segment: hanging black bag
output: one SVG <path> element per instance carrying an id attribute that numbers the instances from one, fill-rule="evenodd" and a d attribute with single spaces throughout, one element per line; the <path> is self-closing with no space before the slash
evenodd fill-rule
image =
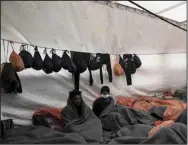
<path id="1" fill-rule="evenodd" d="M 61 57 L 59 57 L 56 53 L 54 49 L 52 49 L 51 53 L 52 51 L 52 56 L 53 70 L 55 72 L 59 72 L 61 69 Z"/>
<path id="2" fill-rule="evenodd" d="M 47 53 L 47 51 L 45 47 L 44 54 L 46 54 L 43 62 L 43 71 L 47 74 L 49 74 L 53 72 L 53 65 L 52 60 Z"/>
<path id="3" fill-rule="evenodd" d="M 126 67 L 129 71 L 131 74 L 137 73 L 136 72 L 136 68 L 134 62 L 134 58 L 133 60 L 132 54 L 124 54 L 123 57 Z"/>
<path id="4" fill-rule="evenodd" d="M 66 70 L 67 70 L 71 73 L 75 73 L 77 71 L 77 67 L 76 66 L 68 55 L 66 50 L 65 52 L 64 50 L 64 52 L 61 59 L 61 67 Z"/>
<path id="5" fill-rule="evenodd" d="M 94 71 L 95 70 L 97 70 L 101 68 L 103 64 L 102 64 L 101 60 L 101 56 L 100 55 L 96 55 L 96 56 L 91 55 L 89 66 L 90 69 Z"/>
<path id="6" fill-rule="evenodd" d="M 84 56 L 82 52 L 73 52 L 72 50 L 71 54 L 72 52 L 72 56 L 71 56 L 73 61 L 77 68 L 80 74 L 81 73 L 82 73 L 86 71 L 87 69 L 87 65 L 85 61 Z"/>
<path id="7" fill-rule="evenodd" d="M 28 50 L 26 51 L 25 46 L 26 45 L 22 45 L 20 46 L 20 50 L 21 52 L 19 54 L 22 59 L 23 60 L 25 69 L 27 68 L 31 68 L 33 64 L 33 58 L 31 54 Z M 28 49 L 28 47 L 26 48 Z"/>
<path id="8" fill-rule="evenodd" d="M 35 52 L 33 58 L 33 63 L 32 68 L 36 70 L 41 70 L 43 66 L 43 61 L 41 56 L 38 50 L 37 45 L 35 48 Z"/>
<path id="9" fill-rule="evenodd" d="M 142 63 L 139 57 L 135 54 L 133 54 L 134 63 L 137 70 L 141 65 L 142 65 Z"/>

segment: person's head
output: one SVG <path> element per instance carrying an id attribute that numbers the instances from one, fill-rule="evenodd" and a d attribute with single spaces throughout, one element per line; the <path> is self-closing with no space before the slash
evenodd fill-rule
<path id="1" fill-rule="evenodd" d="M 75 107 L 77 107 L 81 106 L 82 102 L 81 91 L 76 90 L 72 90 L 74 91 L 69 92 L 69 96 L 71 101 Z"/>
<path id="2" fill-rule="evenodd" d="M 103 96 L 107 96 L 105 97 L 109 96 L 110 92 L 110 90 L 108 86 L 103 86 L 101 89 L 101 95 Z"/>

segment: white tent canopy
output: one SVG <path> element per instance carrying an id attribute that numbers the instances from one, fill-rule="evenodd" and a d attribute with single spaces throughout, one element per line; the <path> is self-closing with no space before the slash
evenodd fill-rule
<path id="1" fill-rule="evenodd" d="M 150 11 L 161 16 L 166 18 L 171 19 L 180 23 L 185 23 L 187 19 L 186 3 L 188 2 L 184 1 L 133 1 L 136 3 Z M 113 1 L 127 6 L 128 6 L 142 10 L 142 9 L 133 4 L 128 1 Z"/>
<path id="2" fill-rule="evenodd" d="M 173 88 L 178 88 L 183 87 L 186 83 L 186 32 L 163 21 L 157 18 L 149 16 L 121 6 L 117 7 L 116 3 L 108 3 L 101 1 L 97 2 L 83 1 L 1 1 L 1 38 L 29 44 L 51 48 L 56 48 L 62 50 L 73 50 L 83 52 L 99 53 L 111 53 L 111 65 L 113 68 L 115 61 L 115 54 L 136 53 L 142 61 L 142 65 L 132 77 L 133 85 L 127 86 L 125 75 L 119 77 L 113 76 L 113 82 L 109 83 L 107 71 L 103 70 L 104 78 L 104 84 L 100 84 L 99 70 L 93 72 L 93 79 L 95 80 L 93 86 L 89 86 L 89 76 L 88 71 L 81 74 L 80 83 L 80 88 L 83 93 L 83 97 L 87 104 L 91 106 L 93 101 L 98 95 L 102 86 L 107 85 L 110 87 L 112 95 L 134 96 L 143 95 L 152 95 L 169 90 Z M 32 69 L 27 69 L 18 73 L 22 84 L 23 93 L 15 95 L 11 95 L 3 94 L 1 100 L 1 110 L 4 118 L 13 118 L 16 124 L 31 124 L 32 113 L 36 109 L 44 106 L 63 107 L 66 103 L 68 93 L 73 87 L 72 75 L 63 69 L 58 73 L 46 74 L 42 71 L 36 71 Z M 137 2 L 147 9 L 157 13 L 168 7 L 161 1 L 160 9 L 150 9 L 153 7 L 146 7 L 142 1 Z M 1 42 L 1 62 L 6 62 L 6 55 Z M 14 44 L 15 50 L 19 54 L 20 44 Z M 185 20 L 183 16 L 173 20 L 181 22 Z M 42 58 L 46 57 L 43 53 L 44 48 L 39 48 Z M 29 47 L 29 51 L 34 55 L 34 47 Z M 55 52 L 62 57 L 62 51 Z M 178 2 L 172 2 L 171 6 Z M 11 49 L 9 49 L 8 55 L 11 53 Z M 51 58 L 51 53 L 48 54 Z"/>
<path id="3" fill-rule="evenodd" d="M 112 4 L 107 5 L 84 1 L 70 2 L 72 1 L 61 2 L 47 1 L 24 1 L 26 2 L 18 1 L 11 2 L 7 1 L 2 1 L 1 20 L 1 32 L 2 38 L 21 42 L 30 43 L 35 45 L 79 51 L 94 52 L 92 53 L 101 52 L 107 52 L 111 54 L 128 53 L 146 54 L 167 53 L 176 53 L 185 52 L 185 44 L 186 32 L 167 23 L 158 19 L 139 14 L 125 9 L 118 8 Z"/>

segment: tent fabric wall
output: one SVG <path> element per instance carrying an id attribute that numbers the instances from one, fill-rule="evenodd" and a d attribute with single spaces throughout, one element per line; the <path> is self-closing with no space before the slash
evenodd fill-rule
<path id="1" fill-rule="evenodd" d="M 93 86 L 89 86 L 89 75 L 88 71 L 82 74 L 80 80 L 80 89 L 83 93 L 83 97 L 87 104 L 91 105 L 92 107 L 92 103 L 99 94 L 100 93 L 100 89 L 103 85 L 108 85 L 110 88 L 113 96 L 117 95 L 130 96 L 135 97 L 141 95 L 154 95 L 161 92 L 169 90 L 173 88 L 180 88 L 186 85 L 186 54 L 168 54 L 164 55 L 138 55 L 142 61 L 142 65 L 132 77 L 133 85 L 131 86 L 127 86 L 126 79 L 124 75 L 119 77 L 113 76 L 113 82 L 109 84 L 108 76 L 105 70 L 103 70 L 104 78 L 104 84 L 100 84 L 99 70 L 93 72 L 93 79 L 95 80 Z M 62 69 L 59 73 L 45 74 L 42 70 L 38 71 L 31 69 L 27 69 L 21 72 L 18 72 L 22 85 L 23 93 L 15 95 L 13 94 L 10 95 L 4 94 L 1 95 L 1 109 L 4 118 L 13 118 L 15 123 L 21 125 L 27 125 L 31 124 L 31 120 L 33 112 L 37 109 L 44 106 L 53 107 L 61 107 L 65 106 L 69 91 L 73 90 L 73 84 L 72 75 L 65 70 Z M 1 45 L 1 62 L 5 62 L 3 48 Z M 16 44 L 13 46 L 18 54 L 19 52 L 20 45 Z M 113 67 L 115 55 L 111 55 L 112 68 Z M 38 48 L 43 59 L 44 58 L 43 49 Z M 34 53 L 33 48 L 29 46 L 29 50 L 33 56 Z M 57 51 L 57 53 L 60 57 L 62 55 L 62 51 Z M 48 53 L 51 58 L 51 53 L 48 52 Z M 9 55 L 11 51 L 11 47 L 9 53 Z"/>
<path id="2" fill-rule="evenodd" d="M 186 53 L 179 52 L 186 52 L 185 41 L 186 37 L 186 33 L 160 20 L 141 15 L 128 11 L 91 2 L 83 1 L 78 2 L 64 1 L 51 1 L 46 2 L 38 1 L 13 1 L 11 2 L 3 1 L 1 9 L 1 38 L 12 40 L 25 43 L 53 48 L 95 53 L 102 52 L 113 54 L 133 53 L 140 54 L 149 54 L 139 56 L 143 64 L 132 77 L 133 81 L 133 86 L 127 86 L 125 76 L 117 77 L 113 76 L 113 82 L 109 83 L 107 74 L 104 70 L 104 85 L 100 84 L 99 71 L 93 71 L 93 77 L 95 81 L 93 86 L 89 87 L 89 74 L 87 71 L 81 75 L 80 82 L 80 88 L 83 93 L 84 100 L 91 106 L 93 101 L 98 95 L 102 86 L 107 85 L 110 87 L 112 95 L 136 96 L 139 95 L 155 95 L 156 92 L 162 92 L 172 88 L 178 88 L 183 87 L 186 83 Z M 1 109 L 4 118 L 12 118 L 16 124 L 25 125 L 31 124 L 32 113 L 37 109 L 41 107 L 48 106 L 63 107 L 66 103 L 68 92 L 73 89 L 72 75 L 63 69 L 58 73 L 54 73 L 47 75 L 42 71 L 36 71 L 32 69 L 28 69 L 18 73 L 22 84 L 23 90 L 22 94 L 13 95 L 1 94 Z M 4 59 L 5 54 L 1 42 L 1 63 L 7 61 Z M 20 45 L 15 44 L 15 49 L 18 54 Z M 113 67 L 115 55 L 111 55 L 112 67 Z M 28 47 L 33 56 L 33 47 Z M 62 51 L 58 51 L 57 54 L 62 57 Z M 43 49 L 39 49 L 44 59 Z M 155 53 L 167 53 L 161 55 Z M 49 55 L 51 55 L 48 50 Z"/>
<path id="3" fill-rule="evenodd" d="M 34 44 L 36 45 L 71 50 L 97 53 L 95 52 L 107 52 L 111 54 L 128 53 L 146 54 L 163 53 L 171 53 L 186 52 L 185 45 L 186 33 L 183 31 L 158 19 L 149 17 L 123 9 L 118 8 L 113 6 L 109 6 L 87 1 L 50 1 L 46 2 L 42 1 L 16 1 L 12 2 L 8 1 L 2 1 L 1 20 L 2 18 L 1 27 L 2 31 L 1 32 L 2 38 L 22 42 Z"/>

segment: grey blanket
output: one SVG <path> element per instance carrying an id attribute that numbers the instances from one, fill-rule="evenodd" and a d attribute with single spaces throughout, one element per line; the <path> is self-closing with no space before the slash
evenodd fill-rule
<path id="1" fill-rule="evenodd" d="M 106 138 L 104 138 L 105 143 L 115 144 L 119 144 L 128 143 L 128 144 L 135 143 L 139 143 L 144 140 L 142 139 L 145 138 L 146 140 L 149 133 L 153 127 L 153 126 L 146 125 L 142 124 L 136 124 L 138 125 L 134 125 L 126 126 L 122 128 L 116 133 L 112 134 L 112 133 L 111 131 L 111 136 L 106 136 Z"/>
<path id="2" fill-rule="evenodd" d="M 150 115 L 150 114 L 141 110 L 138 110 L 124 106 L 116 105 L 115 106 L 114 101 L 111 101 L 111 104 L 101 113 L 100 118 L 102 123 L 103 129 L 107 130 L 108 131 L 112 131 L 116 132 L 120 130 L 122 127 L 132 125 L 140 124 L 153 125 L 153 124 L 156 119 Z"/>
<path id="3" fill-rule="evenodd" d="M 187 106 L 182 113 L 178 116 L 175 122 L 183 123 L 183 124 L 187 125 Z"/>
<path id="4" fill-rule="evenodd" d="M 174 124 L 170 127 L 166 127 L 162 128 L 158 131 L 152 136 L 145 140 L 140 143 L 143 144 L 187 144 L 187 126 L 181 123 L 176 123 Z"/>
<path id="5" fill-rule="evenodd" d="M 89 107 L 90 106 L 86 105 L 84 101 L 81 102 L 83 102 L 81 107 L 82 113 L 81 112 L 81 117 L 78 116 L 77 111 L 75 107 L 70 100 L 70 97 L 67 102 L 67 104 L 63 109 L 61 113 L 62 119 L 64 120 L 65 124 L 65 128 L 66 132 L 74 132 L 78 133 L 89 143 L 94 143 L 101 142 L 102 140 L 102 126 L 101 121 L 97 118 Z"/>
<path id="6" fill-rule="evenodd" d="M 23 127 L 19 127 L 9 130 L 4 137 L 3 141 L 1 142 L 4 144 L 83 144 L 81 143 L 85 144 L 86 143 L 83 137 L 81 136 L 77 133 L 66 133 L 66 134 L 56 131 L 52 129 L 41 126 L 25 126 Z"/>
<path id="7" fill-rule="evenodd" d="M 135 133 L 135 135 L 131 134 L 134 136 L 123 136 L 112 139 L 108 144 L 187 144 L 187 126 L 181 123 L 175 123 L 170 127 L 166 127 L 162 128 L 153 135 L 151 137 L 143 136 L 139 133 Z"/>
<path id="8" fill-rule="evenodd" d="M 153 127 L 153 126 L 142 124 L 136 124 L 138 125 L 134 125 L 126 126 L 122 128 L 117 132 L 117 136 L 119 137 L 123 136 L 127 136 L 132 137 L 130 136 L 135 137 L 148 137 L 149 132 L 150 132 Z"/>

